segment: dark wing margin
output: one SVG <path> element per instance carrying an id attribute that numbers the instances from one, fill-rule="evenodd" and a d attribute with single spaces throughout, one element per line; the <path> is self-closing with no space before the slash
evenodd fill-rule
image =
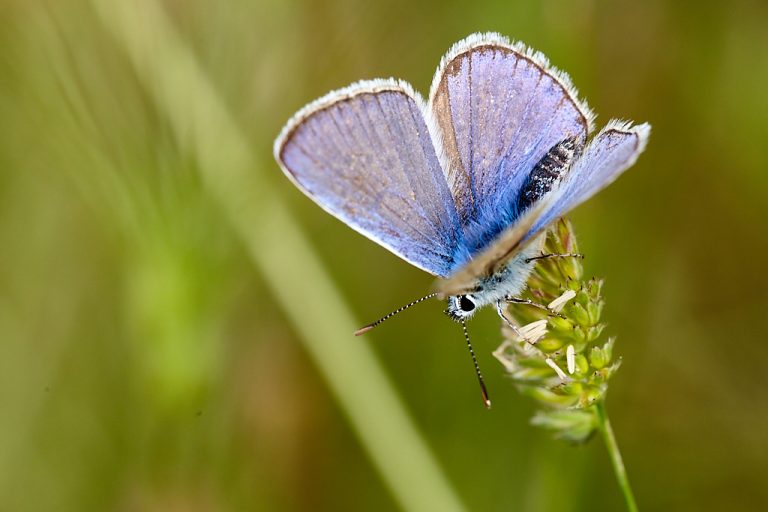
<path id="1" fill-rule="evenodd" d="M 425 122 L 423 100 L 407 83 L 390 79 L 360 82 L 329 94 L 304 107 L 287 124 L 275 142 L 275 157 L 285 173 L 299 189 L 328 212 L 359 232 L 417 267 L 437 276 L 446 276 L 452 267 L 455 251 L 463 236 L 453 201 L 436 152 L 433 135 Z"/>
<path id="2" fill-rule="evenodd" d="M 533 166 L 557 143 L 571 137 L 583 145 L 592 126 L 593 114 L 585 102 L 580 100 L 568 76 L 552 67 L 544 56 L 520 43 L 512 43 L 498 33 L 474 34 L 455 44 L 443 58 L 433 79 L 428 105 L 431 116 L 428 121 L 435 124 L 445 151 L 441 156 L 447 179 L 463 226 L 487 225 L 489 218 L 497 217 L 514 206 L 519 193 Z M 511 211 L 506 213 L 510 221 L 521 212 Z"/>

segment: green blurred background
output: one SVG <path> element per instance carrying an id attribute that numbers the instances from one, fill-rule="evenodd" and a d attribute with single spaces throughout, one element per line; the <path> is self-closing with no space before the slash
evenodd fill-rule
<path id="1" fill-rule="evenodd" d="M 766 339 L 768 220 L 768 6 L 765 2 L 623 1 L 466 2 L 244 1 L 4 1 L 0 3 L 0 511 L 161 510 L 528 510 L 533 511 L 620 510 L 624 507 L 600 439 L 580 448 L 563 445 L 528 424 L 534 404 L 518 395 L 490 353 L 500 341 L 495 314 L 482 314 L 469 325 L 495 405 L 489 413 L 482 408 L 461 333 L 435 303 L 423 305 L 360 340 L 350 330 L 425 292 L 432 280 L 322 212 L 285 180 L 271 156 L 272 141 L 287 118 L 309 100 L 361 78 L 396 76 L 426 93 L 439 58 L 453 42 L 475 31 L 495 30 L 537 48 L 568 73 L 604 122 L 613 116 L 652 122 L 654 131 L 647 151 L 631 172 L 572 216 L 590 274 L 607 277 L 605 317 L 625 364 L 612 382 L 608 405 L 641 510 L 766 510 L 768 504 L 768 343 Z"/>

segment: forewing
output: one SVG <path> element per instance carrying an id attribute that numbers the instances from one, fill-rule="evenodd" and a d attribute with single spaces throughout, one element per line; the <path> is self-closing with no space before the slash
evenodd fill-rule
<path id="1" fill-rule="evenodd" d="M 576 160 L 561 184 L 529 209 L 523 216 L 500 235 L 484 250 L 447 279 L 439 281 L 437 288 L 441 295 L 449 296 L 472 292 L 479 281 L 492 275 L 554 221 L 588 199 L 615 180 L 621 173 L 633 165 L 646 146 L 650 131 L 650 125 L 644 124 L 633 126 L 628 123 L 613 120 L 588 144 L 581 156 Z"/>
<path id="2" fill-rule="evenodd" d="M 405 83 L 392 80 L 378 80 L 357 83 L 345 89 L 331 93 L 305 107 L 290 120 L 275 143 L 275 156 L 284 171 L 302 191 L 327 211 L 358 231 L 419 268 L 439 276 L 447 275 L 453 263 L 454 253 L 462 235 L 455 207 L 435 150 L 433 139 L 425 122 L 423 100 Z"/>
<path id="3" fill-rule="evenodd" d="M 579 100 L 568 76 L 551 67 L 544 56 L 519 44 L 513 44 L 499 34 L 475 34 L 453 46 L 443 59 L 434 78 L 430 95 L 429 108 L 443 143 L 443 157 L 449 185 L 464 229 L 474 224 L 489 225 L 487 220 L 502 217 L 511 222 L 520 213 L 514 210 L 521 187 L 534 166 L 551 147 L 565 139 L 574 138 L 583 144 L 590 129 L 593 115 L 585 103 Z M 489 240 L 498 233 L 478 233 L 478 237 Z"/>
<path id="4" fill-rule="evenodd" d="M 552 192 L 553 201 L 535 224 L 528 238 L 591 197 L 611 183 L 627 169 L 633 165 L 646 146 L 650 131 L 650 125 L 646 123 L 634 126 L 626 122 L 612 120 L 606 126 L 588 145 L 581 156 L 574 163 L 559 188 Z"/>

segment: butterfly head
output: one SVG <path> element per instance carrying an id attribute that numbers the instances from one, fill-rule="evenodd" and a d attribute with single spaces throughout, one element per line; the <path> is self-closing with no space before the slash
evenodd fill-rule
<path id="1" fill-rule="evenodd" d="M 460 295 L 450 296 L 447 300 L 447 308 L 445 312 L 448 316 L 454 320 L 459 321 L 465 320 L 472 316 L 478 307 L 478 302 L 475 296 L 471 294 L 464 294 Z"/>

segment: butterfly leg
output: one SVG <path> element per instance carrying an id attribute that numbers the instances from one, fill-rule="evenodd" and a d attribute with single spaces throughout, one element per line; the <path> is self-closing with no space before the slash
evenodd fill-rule
<path id="1" fill-rule="evenodd" d="M 509 319 L 504 312 L 503 305 L 502 305 L 504 301 L 500 300 L 496 302 L 496 309 L 497 313 L 504 323 L 521 339 L 525 339 L 525 338 L 516 325 L 512 322 Z"/>
<path id="2" fill-rule="evenodd" d="M 563 315 L 551 309 L 545 305 L 531 301 L 532 300 L 508 296 L 503 299 L 505 303 L 512 304 L 519 304 L 526 305 L 540 309 L 547 312 L 550 315 L 559 317 L 564 319 Z"/>
<path id="3" fill-rule="evenodd" d="M 524 261 L 528 263 L 539 260 L 556 258 L 573 257 L 577 258 L 584 259 L 584 255 L 579 253 L 566 253 L 564 254 L 542 254 L 538 256 L 528 258 Z"/>
<path id="4" fill-rule="evenodd" d="M 545 321 L 537 321 L 521 328 L 514 324 L 507 316 L 504 311 L 503 305 L 506 301 L 500 300 L 496 302 L 496 309 L 499 316 L 503 321 L 515 334 L 519 340 L 524 341 L 530 345 L 535 346 L 537 340 L 546 333 L 546 329 L 542 325 L 538 325 Z M 531 328 L 535 325 L 538 326 L 534 329 Z M 538 331 L 543 328 L 543 332 L 538 332 Z M 525 333 L 520 329 L 525 329 Z M 503 350 L 500 346 L 499 351 Z"/>

